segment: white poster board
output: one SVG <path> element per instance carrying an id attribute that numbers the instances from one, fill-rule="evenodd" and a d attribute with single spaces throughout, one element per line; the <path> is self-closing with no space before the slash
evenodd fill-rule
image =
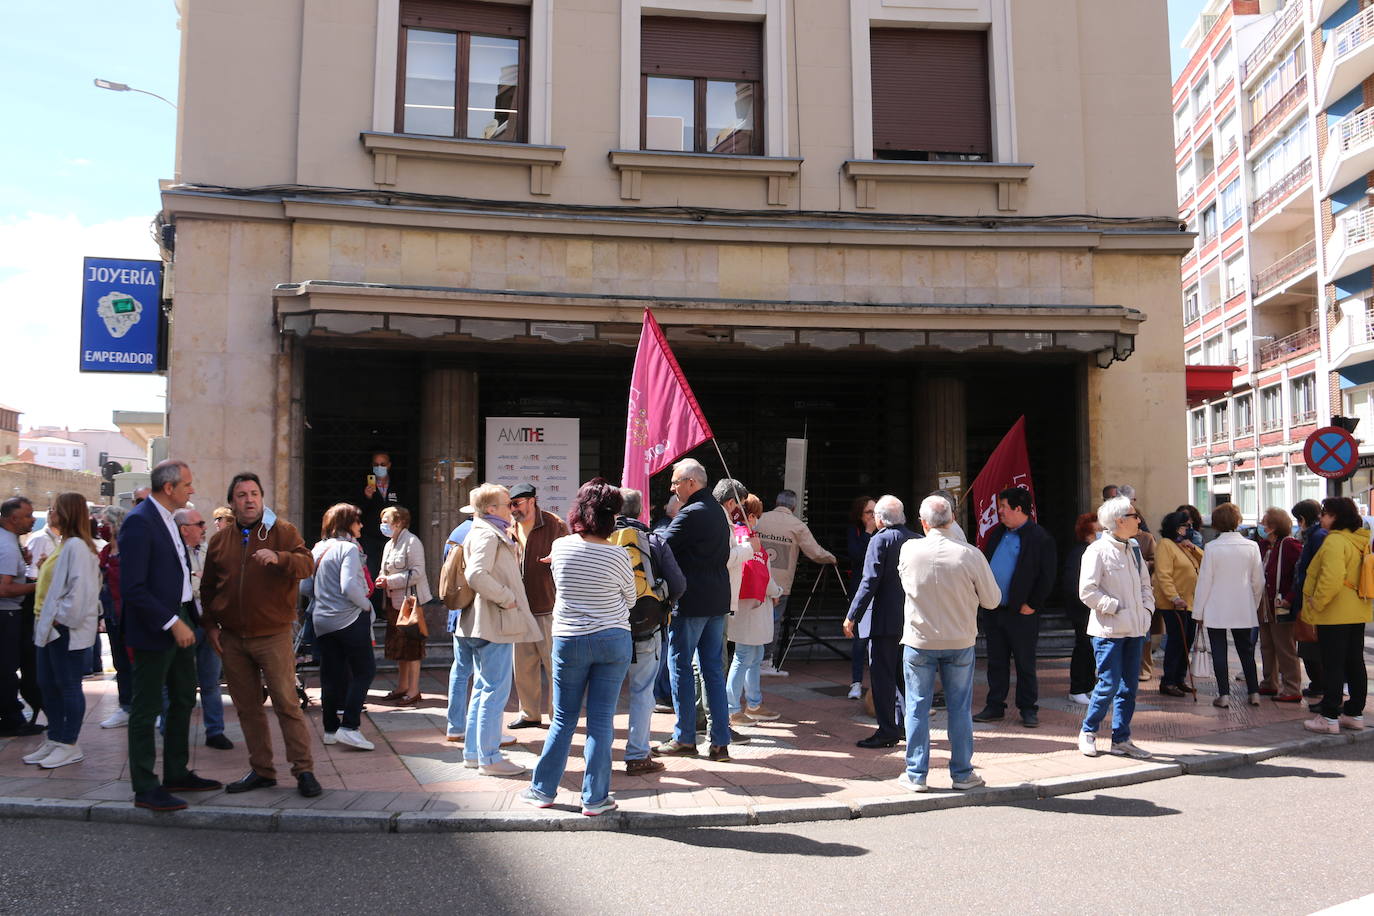
<path id="1" fill-rule="evenodd" d="M 535 487 L 540 508 L 566 520 L 571 503 L 581 483 L 579 469 L 580 420 L 575 418 L 525 417 L 487 417 L 486 422 L 486 472 L 484 480 L 510 487 L 518 483 L 529 483 Z"/>

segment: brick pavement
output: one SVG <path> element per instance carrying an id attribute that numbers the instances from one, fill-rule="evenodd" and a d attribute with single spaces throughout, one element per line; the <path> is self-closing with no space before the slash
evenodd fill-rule
<path id="1" fill-rule="evenodd" d="M 854 807 L 905 794 L 892 782 L 903 770 L 903 747 L 885 751 L 858 749 L 853 743 L 874 728 L 858 702 L 847 699 L 848 663 L 803 662 L 792 665 L 792 677 L 764 679 L 765 702 L 783 716 L 779 721 L 739 729 L 753 740 L 733 747 L 729 764 L 679 758 L 665 759 L 665 772 L 645 777 L 629 777 L 620 768 L 627 721 L 623 706 L 616 718 L 614 792 L 624 811 L 704 811 L 742 806 L 842 804 Z M 529 777 L 488 778 L 462 766 L 462 746 L 444 741 L 445 670 L 426 670 L 422 683 L 427 698 L 419 708 L 396 709 L 375 701 L 369 704 L 363 732 L 378 748 L 365 753 L 340 745 L 314 747 L 316 775 L 327 792 L 317 799 L 300 798 L 287 774 L 280 738 L 272 728 L 283 787 L 230 796 L 222 792 L 189 795 L 194 805 L 350 812 L 422 812 L 444 816 L 508 811 Z M 1083 710 L 1067 699 L 1067 660 L 1041 660 L 1041 728 L 1024 729 L 1015 715 L 995 725 L 975 725 L 975 766 L 993 788 L 1053 783 L 1080 777 L 1132 779 L 1139 763 L 1106 755 L 1090 760 L 1077 752 L 1075 742 Z M 1153 681 L 1143 684 L 1133 728 L 1135 740 L 1164 761 L 1191 760 L 1195 768 L 1302 738 L 1306 705 L 1282 705 L 1266 700 L 1258 707 L 1213 708 L 1214 685 L 1203 681 L 1199 701 L 1160 696 Z M 0 796 L 129 802 L 125 730 L 98 727 L 115 705 L 114 682 L 108 675 L 85 680 L 88 709 L 80 741 L 85 761 L 49 772 L 20 761 L 41 739 L 0 740 Z M 231 752 L 205 748 L 197 710 L 193 723 L 192 766 L 200 775 L 228 782 L 247 772 L 247 756 L 233 709 L 226 699 L 227 734 L 237 745 Z M 931 784 L 936 791 L 948 787 L 948 747 L 939 712 L 934 720 Z M 571 808 L 582 779 L 582 734 L 578 732 L 559 800 Z M 544 729 L 517 731 L 521 743 L 508 751 L 510 758 L 532 768 L 542 744 Z M 319 735 L 318 684 L 311 678 L 310 726 Z M 654 738 L 668 736 L 672 716 L 654 715 Z M 373 686 L 374 699 L 394 686 L 384 673 Z M 985 691 L 981 667 L 975 681 L 975 709 Z"/>

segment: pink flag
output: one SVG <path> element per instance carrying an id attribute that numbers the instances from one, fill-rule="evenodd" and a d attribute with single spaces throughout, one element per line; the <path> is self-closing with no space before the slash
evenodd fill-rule
<path id="1" fill-rule="evenodd" d="M 646 309 L 630 387 L 622 486 L 639 490 L 645 497 L 641 520 L 647 521 L 649 478 L 704 441 L 712 437 L 712 432 L 659 326 L 650 311 Z"/>
<path id="2" fill-rule="evenodd" d="M 982 548 L 990 531 L 998 522 L 996 497 L 1000 491 L 1015 487 L 1025 488 L 1030 494 L 1032 503 L 1031 519 L 1035 519 L 1034 494 L 1029 465 L 1023 416 L 1016 422 L 996 448 L 972 485 L 973 507 L 976 526 L 976 546 Z"/>

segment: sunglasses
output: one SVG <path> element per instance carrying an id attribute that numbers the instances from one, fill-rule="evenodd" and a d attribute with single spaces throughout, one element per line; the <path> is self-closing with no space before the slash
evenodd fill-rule
<path id="1" fill-rule="evenodd" d="M 184 527 L 198 527 L 202 529 L 206 528 L 207 523 L 203 520 L 198 522 L 192 523 L 187 523 L 182 526 Z"/>

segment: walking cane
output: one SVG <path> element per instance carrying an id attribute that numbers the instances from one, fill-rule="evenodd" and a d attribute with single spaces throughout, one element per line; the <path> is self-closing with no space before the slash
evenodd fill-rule
<path id="1" fill-rule="evenodd" d="M 805 617 L 807 611 L 824 576 L 823 572 L 813 580 L 813 586 L 789 637 L 787 644 L 780 657 L 775 663 L 775 668 L 782 671 L 783 665 L 795 639 L 796 633 Z M 847 604 L 848 596 L 843 579 L 839 573 L 836 564 L 825 564 L 832 569 L 839 582 L 841 591 L 845 598 Z"/>

